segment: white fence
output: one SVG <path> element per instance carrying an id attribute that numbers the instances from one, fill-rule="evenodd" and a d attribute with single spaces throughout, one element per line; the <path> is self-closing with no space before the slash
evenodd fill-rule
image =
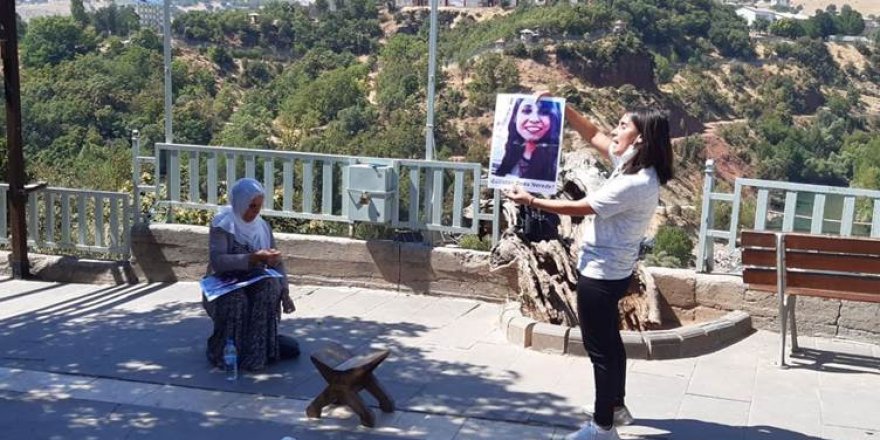
<path id="1" fill-rule="evenodd" d="M 104 254 L 115 257 L 128 257 L 130 249 L 129 236 L 131 217 L 130 195 L 125 193 L 96 191 L 50 187 L 30 192 L 26 212 L 29 247 L 65 252 L 76 251 L 93 254 Z M 0 244 L 8 244 L 7 205 L 8 185 L 0 183 Z"/>
<path id="2" fill-rule="evenodd" d="M 226 203 L 227 184 L 244 176 L 261 181 L 268 194 L 274 195 L 264 199 L 263 216 L 352 223 L 346 202 L 350 165 L 365 164 L 389 167 L 397 186 L 384 202 L 391 203 L 391 218 L 386 221 L 391 227 L 459 234 L 476 234 L 482 222 L 490 222 L 494 241 L 498 239 L 500 208 L 483 213 L 480 202 L 484 184 L 481 164 L 452 162 L 362 157 L 254 149 L 159 143 L 155 145 L 153 158 L 140 156 L 135 152 L 135 175 L 139 178 L 141 161 L 157 164 L 165 173 L 150 186 L 136 184 L 140 191 L 150 190 L 157 194 L 157 206 L 168 207 L 171 220 L 175 209 L 216 209 Z M 495 206 L 500 205 L 499 194 L 494 191 Z M 139 193 L 134 200 L 139 204 Z"/>
<path id="3" fill-rule="evenodd" d="M 709 159 L 706 163 L 697 260 L 697 271 L 702 272 L 711 271 L 714 264 L 714 245 L 716 241 L 723 241 L 732 253 L 738 246 L 738 234 L 742 226 L 746 194 L 754 193 L 754 215 L 752 229 L 848 236 L 861 236 L 880 237 L 880 191 L 850 188 L 739 178 L 735 180 L 733 193 L 715 193 L 714 162 Z M 729 224 L 716 228 L 715 208 L 717 203 L 729 203 L 731 207 Z"/>

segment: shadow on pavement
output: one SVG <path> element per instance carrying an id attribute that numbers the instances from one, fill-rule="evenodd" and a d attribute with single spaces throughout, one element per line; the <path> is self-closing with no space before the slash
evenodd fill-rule
<path id="1" fill-rule="evenodd" d="M 657 431 L 648 433 L 639 433 L 639 438 L 646 440 L 710 440 L 759 440 L 763 439 L 784 440 L 821 440 L 820 438 L 793 431 L 770 426 L 731 426 L 722 424 L 691 419 L 637 419 L 634 425 L 640 428 L 647 427 Z"/>
<path id="2" fill-rule="evenodd" d="M 303 399 L 313 399 L 325 384 L 307 357 L 329 340 L 355 350 L 362 350 L 370 346 L 390 348 L 393 354 L 377 371 L 377 376 L 397 403 L 397 408 L 431 414 L 463 416 L 515 422 L 533 421 L 536 411 L 555 415 L 547 422 L 566 428 L 576 428 L 582 417 L 578 409 L 567 405 L 565 397 L 553 393 L 510 390 L 521 379 L 516 372 L 462 360 L 465 356 L 451 348 L 425 345 L 418 338 L 435 329 L 407 321 L 403 315 L 400 322 L 387 323 L 349 317 L 284 318 L 280 330 L 297 338 L 304 353 L 299 359 L 279 363 L 258 374 L 245 375 L 237 382 L 227 382 L 223 372 L 211 369 L 204 355 L 205 342 L 211 330 L 211 322 L 190 290 L 178 298 L 172 284 L 115 286 L 90 291 L 0 320 L 0 366 L 206 389 Z M 376 404 L 367 396 L 368 404 Z"/>

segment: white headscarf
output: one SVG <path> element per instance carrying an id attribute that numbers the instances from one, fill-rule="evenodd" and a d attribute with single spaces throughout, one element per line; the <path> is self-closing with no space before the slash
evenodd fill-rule
<path id="1" fill-rule="evenodd" d="M 230 205 L 222 207 L 212 221 L 212 226 L 220 228 L 233 235 L 238 242 L 248 245 L 255 250 L 268 249 L 271 243 L 270 229 L 266 223 L 259 214 L 250 222 L 244 221 L 243 216 L 254 198 L 258 196 L 265 196 L 265 192 L 261 184 L 254 179 L 244 178 L 237 181 L 233 186 L 230 192 Z"/>

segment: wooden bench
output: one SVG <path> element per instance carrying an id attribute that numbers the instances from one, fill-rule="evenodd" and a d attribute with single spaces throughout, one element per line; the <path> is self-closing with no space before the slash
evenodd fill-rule
<path id="1" fill-rule="evenodd" d="M 797 296 L 809 296 L 842 300 L 878 303 L 880 299 L 880 239 L 756 231 L 744 231 L 741 236 L 744 283 L 751 289 L 778 293 L 781 334 L 780 367 L 785 367 L 787 320 L 791 319 L 791 339 L 792 351 L 798 351 L 795 311 Z"/>
<path id="2" fill-rule="evenodd" d="M 394 412 L 394 402 L 387 394 L 372 372 L 390 355 L 390 350 L 379 350 L 361 355 L 356 355 L 339 344 L 329 342 L 325 347 L 311 355 L 311 360 L 328 384 L 326 388 L 311 402 L 306 411 L 308 417 L 320 419 L 323 408 L 331 404 L 344 404 L 353 410 L 359 417 L 363 425 L 369 427 L 375 427 L 375 418 L 372 412 L 360 397 L 359 392 L 365 389 L 376 398 L 382 412 Z"/>

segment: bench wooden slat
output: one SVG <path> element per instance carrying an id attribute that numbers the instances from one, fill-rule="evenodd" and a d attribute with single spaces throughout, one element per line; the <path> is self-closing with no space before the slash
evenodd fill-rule
<path id="1" fill-rule="evenodd" d="M 831 291 L 807 288 L 793 288 L 788 290 L 789 294 L 800 296 L 807 296 L 854 301 L 876 303 L 880 303 L 880 294 L 874 293 L 847 292 Z"/>
<path id="2" fill-rule="evenodd" d="M 763 268 L 746 268 L 743 273 L 743 280 L 745 284 L 747 284 L 749 289 L 772 291 L 776 291 L 777 285 L 777 275 L 775 269 Z"/>
<path id="3" fill-rule="evenodd" d="M 755 266 L 775 269 L 777 264 L 777 256 L 775 250 L 748 248 L 744 248 L 742 255 L 742 263 L 746 266 Z"/>
<path id="4" fill-rule="evenodd" d="M 748 231 L 743 231 L 741 234 L 741 243 L 744 248 L 755 247 L 762 247 L 776 249 L 776 239 L 774 233 L 770 232 Z"/>
<path id="5" fill-rule="evenodd" d="M 859 298 L 876 297 L 872 302 L 880 301 L 880 277 L 863 275 L 838 275 L 802 272 L 788 272 L 786 293 L 797 295 L 800 290 L 807 289 L 825 292 L 832 292 L 835 297 L 842 296 L 848 292 L 853 293 Z M 744 270 L 743 279 L 750 289 L 765 291 L 776 291 L 776 271 L 772 269 L 750 268 Z M 809 296 L 820 296 L 814 293 Z"/>
<path id="6" fill-rule="evenodd" d="M 880 257 L 872 258 L 872 257 L 848 255 L 838 255 L 818 253 L 793 251 L 786 252 L 786 269 L 793 269 L 827 271 L 875 274 L 880 274 Z M 775 265 L 775 259 L 772 265 Z"/>
<path id="7" fill-rule="evenodd" d="M 805 288 L 841 292 L 853 292 L 880 295 L 880 278 L 876 277 L 870 277 L 863 275 L 850 276 L 846 275 L 833 275 L 812 273 L 787 272 L 787 286 L 791 288 Z"/>
<path id="8" fill-rule="evenodd" d="M 866 238 L 853 239 L 836 236 L 817 236 L 794 234 L 786 236 L 786 250 L 810 250 L 824 252 L 834 252 L 855 255 L 867 255 L 880 256 L 880 240 L 876 239 Z"/>

